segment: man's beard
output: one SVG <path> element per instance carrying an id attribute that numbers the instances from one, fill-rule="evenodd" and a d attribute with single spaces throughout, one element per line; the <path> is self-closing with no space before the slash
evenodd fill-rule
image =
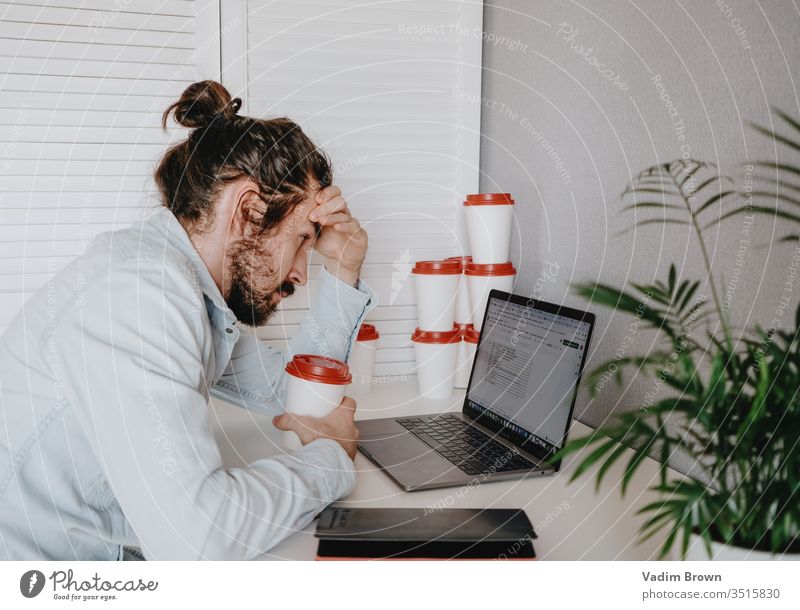
<path id="1" fill-rule="evenodd" d="M 275 275 L 269 254 L 259 250 L 256 240 L 243 238 L 231 246 L 228 255 L 231 265 L 229 270 L 230 276 L 230 284 L 226 303 L 240 322 L 253 327 L 263 326 L 277 309 L 279 303 L 273 299 L 275 295 L 284 292 L 289 296 L 293 294 L 295 289 L 294 284 L 288 281 L 282 282 L 277 289 L 258 291 L 255 287 L 258 280 Z"/>

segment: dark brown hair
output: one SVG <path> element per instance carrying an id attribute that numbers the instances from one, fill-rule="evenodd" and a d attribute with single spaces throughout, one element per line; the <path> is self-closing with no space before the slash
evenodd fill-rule
<path id="1" fill-rule="evenodd" d="M 237 115 L 242 101 L 238 98 L 233 99 L 225 87 L 214 81 L 202 81 L 190 85 L 183 93 L 163 114 L 161 126 L 165 129 L 171 112 L 178 124 L 192 129 L 187 139 L 168 149 L 155 170 L 155 181 L 161 194 L 163 204 L 171 210 L 177 218 L 192 227 L 212 210 L 217 193 L 227 183 L 243 177 L 250 178 L 259 185 L 261 199 L 267 204 L 266 213 L 256 220 L 260 231 L 267 231 L 278 225 L 308 194 L 314 178 L 324 187 L 332 183 L 331 161 L 306 135 L 298 125 L 287 118 L 259 119 Z"/>

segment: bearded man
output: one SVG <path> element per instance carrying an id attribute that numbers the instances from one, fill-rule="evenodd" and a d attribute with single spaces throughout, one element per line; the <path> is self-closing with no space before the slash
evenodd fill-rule
<path id="1" fill-rule="evenodd" d="M 295 353 L 316 353 L 346 361 L 364 315 L 376 305 L 375 295 L 359 278 L 368 238 L 332 181 L 330 163 L 295 123 L 287 119 L 262 120 L 238 115 L 240 103 L 220 83 L 205 81 L 191 85 L 163 115 L 191 129 L 188 138 L 167 150 L 154 174 L 164 205 L 141 224 L 98 236 L 85 253 L 54 276 L 23 308 L 0 341 L 0 558 L 15 560 L 120 559 L 251 559 L 309 523 L 326 504 L 350 493 L 355 483 L 354 459 L 358 435 L 353 420 L 355 404 L 349 397 L 325 419 L 298 417 L 283 412 L 287 363 Z M 209 404 L 211 394 L 257 412 L 273 414 L 275 427 L 296 432 L 304 446 L 294 453 L 258 460 L 243 468 L 225 469 L 212 433 Z M 267 346 L 240 325 L 263 326 L 281 301 L 306 283 L 309 250 L 315 249 L 324 261 L 310 310 L 285 353 Z"/>

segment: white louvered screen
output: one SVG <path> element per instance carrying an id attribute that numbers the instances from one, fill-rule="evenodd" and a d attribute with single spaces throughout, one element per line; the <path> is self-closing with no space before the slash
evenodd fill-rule
<path id="1" fill-rule="evenodd" d="M 161 113 L 202 71 L 217 79 L 219 74 L 218 2 L 180 0 L 25 0 L 0 4 L 0 276 L 0 333 L 9 323 L 27 298 L 46 282 L 47 278 L 78 254 L 98 232 L 123 227 L 140 218 L 146 205 L 157 205 L 150 174 L 171 139 L 160 128 Z"/>
<path id="2" fill-rule="evenodd" d="M 222 5 L 222 26 L 240 34 L 222 37 L 222 81 L 244 100 L 243 113 L 261 117 L 288 116 L 297 122 L 333 159 L 336 183 L 341 186 L 353 212 L 369 232 L 370 248 L 362 277 L 377 291 L 382 304 L 369 315 L 381 334 L 376 360 L 376 376 L 412 373 L 414 357 L 410 335 L 417 322 L 410 266 L 416 260 L 447 257 L 457 253 L 460 205 L 464 194 L 477 190 L 478 181 L 480 81 L 482 3 L 439 0 L 376 1 L 336 0 L 301 2 L 293 0 L 227 0 Z M 275 318 L 257 334 L 280 348 L 294 335 L 306 311 L 320 262 L 312 255 L 311 284 L 286 301 Z"/>

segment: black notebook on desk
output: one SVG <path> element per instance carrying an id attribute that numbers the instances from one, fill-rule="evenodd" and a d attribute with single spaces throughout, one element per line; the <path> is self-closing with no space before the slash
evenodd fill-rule
<path id="1" fill-rule="evenodd" d="M 532 541 L 537 537 L 525 512 L 518 509 L 411 509 L 349 508 L 332 506 L 325 509 L 320 515 L 315 534 L 319 541 L 317 560 L 350 559 L 536 559 Z"/>

